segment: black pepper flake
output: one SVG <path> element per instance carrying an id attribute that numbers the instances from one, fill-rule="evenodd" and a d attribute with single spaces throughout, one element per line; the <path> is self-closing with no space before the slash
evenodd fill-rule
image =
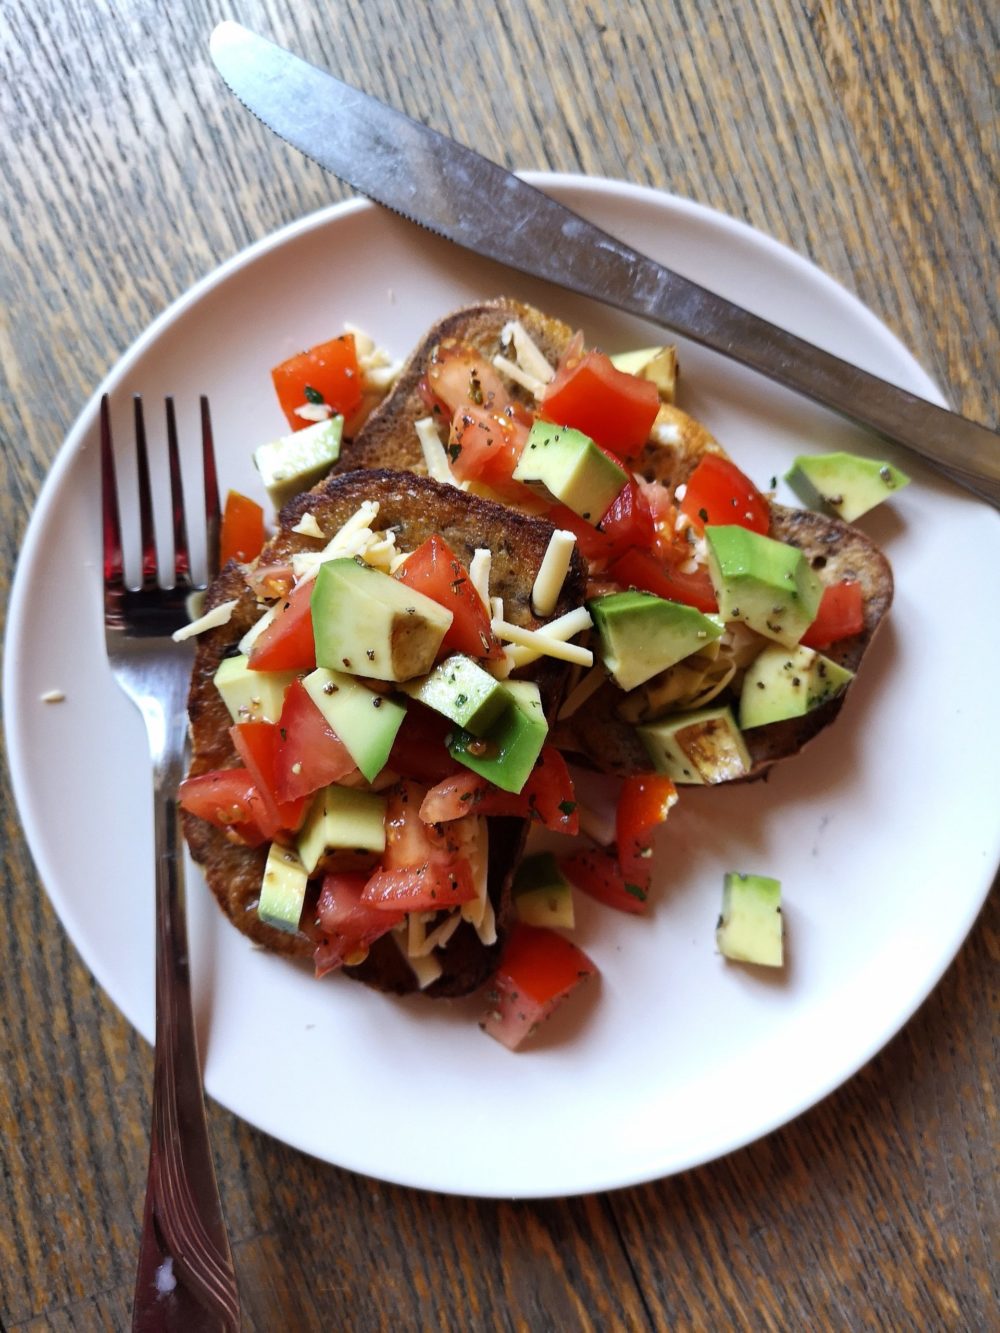
<path id="1" fill-rule="evenodd" d="M 698 511 L 698 515 L 703 523 L 708 523 L 708 513 L 706 508 L 702 507 Z"/>
<path id="2" fill-rule="evenodd" d="M 381 695 L 376 695 L 373 697 L 372 706 L 375 708 L 380 708 L 383 701 Z"/>
<path id="3" fill-rule="evenodd" d="M 370 648 L 366 650 L 366 657 L 370 662 L 374 662 L 376 655 L 375 650 Z"/>

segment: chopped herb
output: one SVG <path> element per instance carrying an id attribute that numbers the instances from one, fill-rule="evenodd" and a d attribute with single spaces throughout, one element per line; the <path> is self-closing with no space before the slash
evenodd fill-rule
<path id="1" fill-rule="evenodd" d="M 646 891 L 639 886 L 625 881 L 624 887 L 626 892 L 640 901 L 646 901 L 648 896 Z"/>
<path id="2" fill-rule="evenodd" d="M 577 807 L 577 802 L 569 800 L 565 800 L 560 802 L 558 807 L 563 814 L 568 817 L 573 814 Z"/>
<path id="3" fill-rule="evenodd" d="M 314 404 L 325 404 L 325 399 L 322 393 L 310 385 L 305 385 L 304 392 L 307 402 Z"/>
<path id="4" fill-rule="evenodd" d="M 698 515 L 703 523 L 708 523 L 708 512 L 704 507 L 700 507 L 698 511 Z"/>
<path id="5" fill-rule="evenodd" d="M 452 462 L 456 461 L 462 451 L 462 445 L 458 443 L 452 443 L 447 446 L 447 451 Z"/>

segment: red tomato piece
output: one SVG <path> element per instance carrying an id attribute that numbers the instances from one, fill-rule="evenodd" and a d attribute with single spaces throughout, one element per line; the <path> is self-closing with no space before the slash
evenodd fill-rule
<path id="1" fill-rule="evenodd" d="M 546 390 L 541 403 L 540 413 L 543 418 L 561 425 L 575 427 L 625 460 L 633 457 L 646 443 L 659 408 L 659 397 L 655 384 L 616 369 L 608 356 L 596 351 L 589 351 L 580 356 L 567 358 Z"/>
<path id="2" fill-rule="evenodd" d="M 403 778 L 411 778 L 430 787 L 453 774 L 470 771 L 450 756 L 445 740 L 455 728 L 453 723 L 441 715 L 415 701 L 411 701 L 395 738 L 387 766 Z"/>
<path id="3" fill-rule="evenodd" d="M 296 586 L 282 605 L 276 618 L 259 636 L 250 649 L 248 660 L 248 669 L 264 671 L 298 670 L 309 671 L 315 668 L 316 662 L 311 610 L 312 581 Z"/>
<path id="4" fill-rule="evenodd" d="M 649 887 L 648 870 L 641 878 L 644 882 L 626 879 L 615 852 L 609 848 L 596 847 L 583 850 L 559 861 L 560 868 L 573 885 L 605 905 L 630 914 L 643 914 L 646 910 Z"/>
<path id="5" fill-rule="evenodd" d="M 450 346 L 440 344 L 433 352 L 426 374 L 427 387 L 431 394 L 453 413 L 462 406 L 469 405 L 497 414 L 502 413 L 511 400 L 496 369 L 478 353 L 464 346 L 454 344 Z"/>
<path id="6" fill-rule="evenodd" d="M 361 901 L 381 911 L 431 911 L 460 905 L 477 897 L 469 860 L 459 859 L 446 864 L 427 863 L 416 867 L 377 870 L 367 882 Z"/>
<path id="7" fill-rule="evenodd" d="M 294 584 L 294 572 L 291 565 L 287 563 L 263 565 L 259 565 L 246 572 L 246 583 L 259 599 L 270 600 L 288 596 Z"/>
<path id="8" fill-rule="evenodd" d="M 520 794 L 505 793 L 483 778 L 464 770 L 443 780 L 428 792 L 420 807 L 420 818 L 429 824 L 446 823 L 469 814 L 533 819 L 548 829 L 574 836 L 580 831 L 573 783 L 563 755 L 552 746 L 545 746 Z"/>
<path id="9" fill-rule="evenodd" d="M 314 703 L 300 680 L 296 680 L 287 688 L 278 725 L 278 739 L 275 746 L 274 763 L 275 796 L 279 802 L 288 802 L 308 795 L 320 788 L 340 781 L 356 770 L 355 761 Z"/>
<path id="10" fill-rule="evenodd" d="M 337 413 L 349 417 L 360 404 L 362 393 L 354 336 L 345 334 L 286 360 L 272 370 L 272 377 L 280 405 L 293 431 L 315 424 L 296 414 L 295 409 L 309 403 L 326 403 Z"/>
<path id="11" fill-rule="evenodd" d="M 821 649 L 850 636 L 860 633 L 864 627 L 863 596 L 861 586 L 857 581 L 845 579 L 824 588 L 816 617 L 800 641 L 804 646 L 814 649 Z"/>
<path id="12" fill-rule="evenodd" d="M 264 512 L 262 507 L 251 499 L 231 489 L 228 493 L 220 527 L 219 542 L 219 569 L 224 568 L 231 558 L 241 563 L 246 563 L 256 558 L 264 545 Z"/>
<path id="13" fill-rule="evenodd" d="M 514 481 L 511 475 L 521 455 L 529 428 L 513 416 L 495 413 L 465 402 L 455 410 L 449 435 L 448 452 L 452 470 L 459 480 L 478 481 L 512 501 L 527 501 L 534 498 L 530 489 L 520 482 Z"/>
<path id="14" fill-rule="evenodd" d="M 573 532 L 576 538 L 577 546 L 582 556 L 590 565 L 608 560 L 613 549 L 613 542 L 604 532 L 563 505 L 552 505 L 545 512 L 545 518 L 557 528 Z"/>
<path id="15" fill-rule="evenodd" d="M 653 516 L 643 490 L 633 481 L 629 481 L 609 508 L 598 525 L 598 530 L 608 541 L 606 559 L 612 561 L 630 549 L 648 551 L 653 547 L 656 537 Z"/>
<path id="16" fill-rule="evenodd" d="M 218 828 L 230 830 L 249 846 L 258 846 L 271 836 L 261 826 L 261 819 L 266 819 L 263 813 L 260 795 L 247 768 L 239 767 L 203 773 L 183 780 L 179 787 L 178 795 L 179 803 L 184 810 Z"/>
<path id="17" fill-rule="evenodd" d="M 635 774 L 624 780 L 616 810 L 616 842 L 619 865 L 626 880 L 648 890 L 650 881 L 650 860 L 652 849 L 652 835 L 656 827 L 664 822 L 678 799 L 676 788 L 669 778 L 652 772 Z"/>
<path id="18" fill-rule="evenodd" d="M 498 970 L 487 992 L 488 1011 L 482 1024 L 484 1030 L 512 1051 L 520 1046 L 574 989 L 598 970 L 590 958 L 569 940 L 553 931 L 517 923 L 513 927 Z"/>
<path id="19" fill-rule="evenodd" d="M 490 618 L 469 576 L 467 569 L 441 537 L 436 534 L 429 538 L 408 557 L 395 576 L 407 586 L 426 595 L 453 613 L 453 621 L 443 640 L 443 651 L 458 651 L 477 658 L 496 659 L 503 658 L 503 648 L 490 627 Z"/>
<path id="20" fill-rule="evenodd" d="M 316 926 L 319 936 L 314 955 L 317 976 L 321 976 L 348 961 L 361 961 L 360 955 L 366 954 L 370 945 L 404 919 L 404 913 L 379 910 L 362 901 L 362 895 L 369 876 L 365 873 L 337 873 L 324 877 L 316 909 Z"/>
<path id="21" fill-rule="evenodd" d="M 299 827 L 305 814 L 306 800 L 304 796 L 288 801 L 280 800 L 277 793 L 276 755 L 280 737 L 278 725 L 268 721 L 251 721 L 236 724 L 229 729 L 235 747 L 251 776 L 258 791 L 269 822 L 279 829 L 293 831 Z"/>
<path id="22" fill-rule="evenodd" d="M 636 588 L 653 593 L 657 596 L 689 605 L 703 612 L 716 612 L 718 608 L 717 598 L 707 568 L 699 566 L 691 572 L 683 572 L 681 568 L 646 552 L 631 549 L 613 563 L 608 572 L 613 579 L 624 588 Z"/>
<path id="23" fill-rule="evenodd" d="M 680 510 L 700 534 L 706 525 L 739 525 L 763 535 L 767 533 L 770 521 L 769 503 L 753 483 L 729 460 L 720 455 L 709 453 L 704 455 L 688 480 Z"/>

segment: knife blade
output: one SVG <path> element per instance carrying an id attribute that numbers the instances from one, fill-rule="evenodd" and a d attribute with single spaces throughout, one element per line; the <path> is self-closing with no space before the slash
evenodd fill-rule
<path id="1" fill-rule="evenodd" d="M 287 142 L 363 194 L 425 228 L 477 254 L 656 323 L 743 364 L 913 452 L 961 486 L 1000 509 L 1000 436 L 990 429 L 895 386 L 819 348 L 723 298 L 631 248 L 491 160 L 424 125 L 230 20 L 218 25 L 211 36 L 211 57 L 230 88 L 250 111 Z"/>

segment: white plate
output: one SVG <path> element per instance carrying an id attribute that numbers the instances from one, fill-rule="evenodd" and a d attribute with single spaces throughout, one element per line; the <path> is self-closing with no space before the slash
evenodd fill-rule
<path id="1" fill-rule="evenodd" d="M 897 574 L 896 604 L 835 727 L 763 784 L 685 793 L 662 838 L 653 911 L 640 920 L 581 903 L 579 940 L 601 966 L 602 982 L 558 1015 L 535 1049 L 513 1056 L 476 1029 L 476 1005 L 390 999 L 339 978 L 315 983 L 308 970 L 256 951 L 224 921 L 196 874 L 191 879 L 190 930 L 208 1092 L 243 1118 L 321 1159 L 395 1182 L 480 1196 L 544 1196 L 596 1190 L 655 1178 L 719 1156 L 779 1126 L 830 1091 L 867 1061 L 917 1008 L 955 954 L 988 891 L 1000 842 L 995 782 L 985 767 L 1000 750 L 1000 721 L 984 680 L 1000 657 L 995 601 L 1000 535 L 996 514 L 894 455 L 917 481 L 865 526 L 887 547 Z M 100 616 L 95 395 L 57 458 L 28 531 L 12 598 L 5 675 L 6 726 L 19 809 L 41 876 L 69 934 L 109 996 L 148 1039 L 153 1027 L 151 820 L 142 723 L 107 673 Z M 129 435 L 127 395 L 176 395 L 188 445 L 196 445 L 196 395 L 211 394 L 224 485 L 254 491 L 251 449 L 283 427 L 267 373 L 274 362 L 355 322 L 401 355 L 433 320 L 467 299 L 504 293 L 535 300 L 612 350 L 659 339 L 657 331 L 479 261 L 362 202 L 307 217 L 222 267 L 160 317 L 108 376 L 121 446 Z M 612 232 L 775 321 L 932 400 L 941 397 L 916 362 L 867 309 L 803 259 L 743 225 L 680 199 L 618 183 L 540 175 L 532 179 Z M 893 453 L 812 406 L 698 348 L 682 347 L 684 405 L 712 428 L 744 469 L 765 487 L 797 451 L 842 447 Z M 713 947 L 723 872 L 732 868 L 776 875 L 784 882 L 789 964 L 779 978 L 723 962 Z M 65 703 L 43 704 L 41 692 L 61 688 Z"/>

